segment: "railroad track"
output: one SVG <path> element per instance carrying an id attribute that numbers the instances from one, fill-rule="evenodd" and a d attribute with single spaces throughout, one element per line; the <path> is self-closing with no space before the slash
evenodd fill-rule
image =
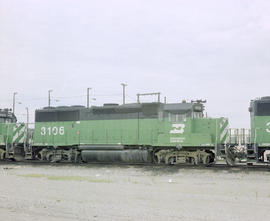
<path id="1" fill-rule="evenodd" d="M 186 164 L 170 165 L 159 165 L 148 163 L 128 163 L 130 164 L 124 163 L 94 163 L 96 162 L 90 163 L 68 163 L 64 162 L 54 163 L 39 161 L 35 160 L 19 161 L 11 161 L 8 160 L 4 161 L 0 161 L 0 166 L 3 165 L 27 165 L 44 166 L 48 166 L 48 165 L 57 167 L 61 166 L 88 167 L 104 167 L 102 166 L 111 167 L 121 167 L 125 168 L 128 167 L 143 168 L 147 170 L 166 170 L 171 171 L 184 169 L 188 169 L 193 170 L 193 169 L 202 170 L 224 170 L 232 172 L 243 171 L 265 171 L 270 172 L 270 165 L 256 164 L 257 165 L 237 164 L 234 166 L 229 166 L 224 162 L 220 162 L 213 164 L 209 166 L 201 165 L 190 165 Z"/>

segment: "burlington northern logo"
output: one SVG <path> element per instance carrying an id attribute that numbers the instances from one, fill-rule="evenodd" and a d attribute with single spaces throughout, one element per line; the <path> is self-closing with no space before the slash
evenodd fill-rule
<path id="1" fill-rule="evenodd" d="M 174 129 L 170 130 L 170 134 L 180 134 L 184 133 L 185 124 L 172 124 L 172 128 Z"/>

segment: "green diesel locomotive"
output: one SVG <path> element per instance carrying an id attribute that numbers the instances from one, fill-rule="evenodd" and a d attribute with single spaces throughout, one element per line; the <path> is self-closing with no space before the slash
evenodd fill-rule
<path id="1" fill-rule="evenodd" d="M 81 160 L 85 162 L 111 162 L 115 161 L 136 163 L 143 162 L 150 162 L 170 164 L 187 163 L 197 164 L 201 163 L 207 165 L 214 162 L 216 154 L 226 141 L 227 135 L 228 120 L 225 118 L 209 118 L 204 115 L 204 103 L 199 99 L 198 101 L 166 104 L 158 102 L 154 103 L 139 103 L 119 105 L 117 104 L 106 104 L 100 107 L 94 106 L 87 108 L 80 106 L 49 108 L 45 108 L 40 110 L 36 110 L 35 117 L 35 127 L 33 141 L 31 145 L 33 155 L 41 160 L 54 161 L 77 161 Z"/>

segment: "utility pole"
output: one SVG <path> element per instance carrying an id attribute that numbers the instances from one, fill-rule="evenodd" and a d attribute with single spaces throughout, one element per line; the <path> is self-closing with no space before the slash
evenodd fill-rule
<path id="1" fill-rule="evenodd" d="M 19 93 L 15 92 L 13 94 L 13 115 L 15 112 L 15 96 Z"/>
<path id="2" fill-rule="evenodd" d="M 93 88 L 87 88 L 87 108 L 89 108 L 90 102 L 90 90 Z"/>
<path id="3" fill-rule="evenodd" d="M 26 123 L 27 121 L 26 126 L 26 136 L 28 136 L 29 120 L 29 109 L 30 108 L 26 107 L 27 116 L 27 120 Z M 27 137 L 26 138 L 27 140 Z"/>
<path id="4" fill-rule="evenodd" d="M 54 90 L 48 90 L 48 107 L 52 106 L 51 105 L 51 92 Z"/>
<path id="5" fill-rule="evenodd" d="M 29 109 L 30 108 L 26 107 L 27 115 L 27 125 L 26 129 L 27 127 L 27 132 L 28 132 L 29 118 Z"/>
<path id="6" fill-rule="evenodd" d="M 125 87 L 128 85 L 124 83 L 121 83 L 121 84 L 123 88 L 123 104 L 125 104 Z"/>
<path id="7" fill-rule="evenodd" d="M 27 116 L 26 127 L 26 131 L 24 139 L 24 150 L 27 156 L 28 151 L 29 152 L 27 148 L 28 139 L 29 137 L 29 132 L 28 134 L 29 130 L 29 110 L 27 106 L 26 108 Z"/>

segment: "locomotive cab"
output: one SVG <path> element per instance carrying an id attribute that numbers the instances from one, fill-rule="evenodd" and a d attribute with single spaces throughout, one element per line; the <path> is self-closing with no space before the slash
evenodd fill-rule
<path id="1" fill-rule="evenodd" d="M 251 101 L 249 109 L 250 113 L 251 133 L 251 143 L 248 148 L 248 157 L 250 158 L 254 158 L 259 162 L 268 162 L 269 164 L 270 150 L 270 96 L 266 96 L 268 97 L 264 97 L 256 99 Z"/>
<path id="2" fill-rule="evenodd" d="M 12 124 L 17 122 L 17 120 L 15 116 L 11 111 L 10 109 L 0 109 L 0 159 L 4 159 L 5 158 L 6 150 L 6 146 L 9 140 L 8 139 L 8 133 L 9 133 L 8 129 L 10 126 Z"/>
<path id="3" fill-rule="evenodd" d="M 12 123 L 16 123 L 17 121 L 16 117 L 15 116 L 10 110 L 11 109 L 0 109 L 0 147 L 4 147 L 6 144 L 5 139 L 6 141 L 7 132 L 6 128 L 8 127 L 6 126 Z"/>
<path id="4" fill-rule="evenodd" d="M 10 110 L 11 109 L 0 109 L 0 123 L 15 123 L 17 122 L 17 118 L 16 117 Z"/>

